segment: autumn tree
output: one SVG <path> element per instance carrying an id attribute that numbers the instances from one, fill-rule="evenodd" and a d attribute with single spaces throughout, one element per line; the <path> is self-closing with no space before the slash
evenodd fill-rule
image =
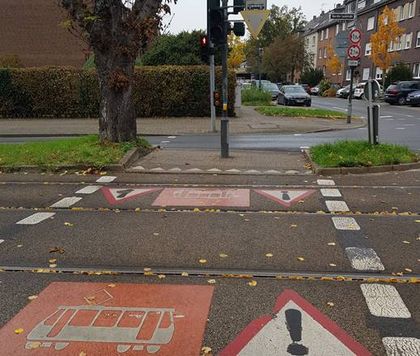
<path id="1" fill-rule="evenodd" d="M 390 51 L 391 44 L 397 42 L 400 36 L 404 33 L 404 29 L 399 26 L 394 11 L 386 6 L 379 18 L 378 27 L 378 31 L 371 36 L 371 55 L 373 63 L 382 70 L 385 78 L 388 69 L 397 58 L 398 54 Z"/>
<path id="2" fill-rule="evenodd" d="M 228 63 L 229 67 L 236 70 L 239 69 L 240 65 L 246 60 L 245 51 L 245 43 L 237 36 L 232 33 L 228 36 L 229 54 L 228 59 Z"/>
<path id="3" fill-rule="evenodd" d="M 71 27 L 78 30 L 88 43 L 94 54 L 101 95 L 99 126 L 99 134 L 101 141 L 122 142 L 136 139 L 137 130 L 136 123 L 136 114 L 132 98 L 132 85 L 134 74 L 135 59 L 139 56 L 146 47 L 150 39 L 157 34 L 163 14 L 170 12 L 168 3 L 172 0 L 58 0 L 62 7 L 67 10 Z"/>
<path id="4" fill-rule="evenodd" d="M 340 73 L 342 68 L 342 64 L 339 58 L 335 52 L 331 43 L 327 48 L 327 56 L 326 67 L 327 69 L 330 73 L 338 75 Z"/>

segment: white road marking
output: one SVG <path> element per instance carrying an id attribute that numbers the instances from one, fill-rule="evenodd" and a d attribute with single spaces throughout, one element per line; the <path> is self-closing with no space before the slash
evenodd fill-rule
<path id="1" fill-rule="evenodd" d="M 50 213 L 44 212 L 46 213 L 36 213 L 28 217 L 17 222 L 16 224 L 27 225 L 34 225 L 39 223 L 45 220 L 50 218 L 56 214 L 54 213 Z"/>
<path id="2" fill-rule="evenodd" d="M 374 284 L 363 284 L 360 286 L 371 314 L 378 317 L 395 318 L 411 318 L 411 314 L 404 303 L 395 287 L 390 285 Z"/>
<path id="3" fill-rule="evenodd" d="M 402 115 L 410 118 L 413 118 L 414 116 L 413 115 L 404 114 Z"/>
<path id="4" fill-rule="evenodd" d="M 394 121 L 394 119 L 384 119 L 384 121 Z"/>
<path id="5" fill-rule="evenodd" d="M 321 193 L 323 197 L 340 197 L 342 196 L 339 190 L 337 189 L 320 189 Z"/>
<path id="6" fill-rule="evenodd" d="M 348 230 L 355 231 L 360 230 L 360 227 L 354 218 L 348 217 L 332 217 L 332 220 L 336 229 L 339 230 Z"/>
<path id="7" fill-rule="evenodd" d="M 177 137 L 175 136 L 169 136 L 166 138 L 170 139 L 174 139 Z"/>
<path id="8" fill-rule="evenodd" d="M 341 107 L 336 107 L 334 106 L 333 108 L 344 112 L 348 110 L 347 109 L 339 108 Z"/>
<path id="9" fill-rule="evenodd" d="M 328 200 L 326 201 L 325 202 L 327 207 L 330 212 L 346 212 L 350 211 L 347 205 L 344 201 L 334 201 Z"/>
<path id="10" fill-rule="evenodd" d="M 79 197 L 65 197 L 52 205 L 49 207 L 56 208 L 67 208 L 75 204 L 83 198 Z"/>
<path id="11" fill-rule="evenodd" d="M 117 177 L 113 176 L 103 176 L 96 180 L 97 183 L 109 183 L 114 181 Z"/>
<path id="12" fill-rule="evenodd" d="M 398 128 L 394 128 L 397 130 L 405 130 L 405 127 L 396 127 Z"/>
<path id="13" fill-rule="evenodd" d="M 398 337 L 383 337 L 382 341 L 386 351 L 387 356 L 416 356 L 420 355 L 420 339 L 416 338 Z"/>
<path id="14" fill-rule="evenodd" d="M 388 115 L 384 116 L 380 116 L 381 119 L 386 118 L 391 118 L 394 116 Z"/>
<path id="15" fill-rule="evenodd" d="M 307 146 L 301 146 L 300 149 L 308 149 L 311 147 Z"/>
<path id="16" fill-rule="evenodd" d="M 77 191 L 76 194 L 91 194 L 95 192 L 100 189 L 101 189 L 101 186 L 87 186 Z"/>
<path id="17" fill-rule="evenodd" d="M 334 186 L 335 184 L 334 180 L 318 179 L 317 182 L 318 185 L 330 186 Z"/>
<path id="18" fill-rule="evenodd" d="M 347 247 L 345 251 L 350 261 L 353 268 L 360 271 L 381 271 L 386 270 L 380 259 L 374 250 L 370 248 Z"/>
<path id="19" fill-rule="evenodd" d="M 2 239 L 0 239 L 0 244 L 4 242 L 4 240 Z"/>
<path id="20" fill-rule="evenodd" d="M 163 144 L 170 143 L 170 141 L 165 140 L 167 141 L 162 141 L 159 143 Z"/>
<path id="21" fill-rule="evenodd" d="M 302 136 L 302 134 L 295 134 L 293 135 L 297 137 L 298 136 Z"/>

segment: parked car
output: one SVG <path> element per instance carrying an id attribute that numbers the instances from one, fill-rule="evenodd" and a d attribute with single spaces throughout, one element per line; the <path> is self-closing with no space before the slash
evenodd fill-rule
<path id="1" fill-rule="evenodd" d="M 350 91 L 350 85 L 348 85 L 342 88 L 337 90 L 336 97 L 341 98 L 347 99 L 349 97 Z M 356 87 L 356 85 L 353 85 L 353 91 Z"/>
<path id="2" fill-rule="evenodd" d="M 302 86 L 298 85 L 284 85 L 280 90 L 277 100 L 278 104 L 287 105 L 300 105 L 311 106 L 311 98 L 309 94 L 304 90 Z"/>
<path id="3" fill-rule="evenodd" d="M 316 86 L 311 88 L 311 95 L 319 95 L 319 87 L 318 85 Z"/>
<path id="4" fill-rule="evenodd" d="M 412 93 L 412 92 L 420 90 L 420 81 L 400 81 L 392 84 L 387 88 L 385 92 L 385 96 L 384 101 L 390 104 L 394 104 L 405 105 L 407 102 L 407 98 L 408 94 Z"/>
<path id="5" fill-rule="evenodd" d="M 362 99 L 364 95 L 364 90 L 366 83 L 364 82 L 360 82 L 362 83 L 357 84 L 354 90 L 354 92 L 353 97 L 357 99 Z"/>
<path id="6" fill-rule="evenodd" d="M 407 104 L 411 105 L 412 106 L 420 106 L 420 90 L 419 90 L 412 92 L 407 95 L 407 99 L 406 100 Z"/>
<path id="7" fill-rule="evenodd" d="M 271 93 L 272 97 L 272 100 L 276 100 L 278 96 L 280 91 L 278 87 L 275 83 L 269 82 L 265 82 L 265 81 L 261 83 L 262 89 L 263 90 Z"/>
<path id="8" fill-rule="evenodd" d="M 307 84 L 300 84 L 306 92 L 310 95 L 311 95 L 311 89 L 309 85 Z"/>

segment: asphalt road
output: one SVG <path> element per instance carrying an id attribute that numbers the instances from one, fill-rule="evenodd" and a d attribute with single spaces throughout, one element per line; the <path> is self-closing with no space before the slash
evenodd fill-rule
<path id="1" fill-rule="evenodd" d="M 0 174 L 0 270 L 0 311 L 0 346 L 4 355 L 29 355 L 37 351 L 24 349 L 30 331 L 59 306 L 71 304 L 71 298 L 84 295 L 81 290 L 92 290 L 94 297 L 84 297 L 92 310 L 96 298 L 106 298 L 105 308 L 120 306 L 139 306 L 132 301 L 138 297 L 145 306 L 163 306 L 183 310 L 183 316 L 176 320 L 173 340 L 163 345 L 158 355 L 198 355 L 202 346 L 209 347 L 215 355 L 228 347 L 244 347 L 250 355 L 287 355 L 291 344 L 301 344 L 309 349 L 309 355 L 394 355 L 417 355 L 420 350 L 419 270 L 420 219 L 420 171 L 413 171 L 361 176 L 337 176 L 333 181 L 317 176 L 251 176 L 120 174 L 110 183 L 95 182 L 100 176 L 63 174 Z M 91 341 L 70 343 L 59 355 L 114 355 L 117 342 L 108 334 L 99 344 Z M 173 299 L 170 286 L 207 286 L 211 294 L 210 308 L 201 303 L 189 311 L 199 297 L 198 289 Z M 55 330 L 47 344 L 35 343 L 30 347 L 49 347 L 59 331 Z M 283 321 L 287 310 L 299 318 L 287 324 Z M 40 213 L 49 213 L 48 217 L 33 224 L 22 224 L 29 219 L 34 223 Z M 146 293 L 135 293 L 138 285 L 144 286 Z M 330 203 L 348 206 L 344 212 Z M 266 323 L 270 320 L 276 324 L 274 331 Z M 292 331 L 298 329 L 304 332 L 300 338 Z M 341 341 L 353 351 L 343 351 Z M 200 326 L 197 321 L 200 312 L 204 321 Z M 156 287 L 163 287 L 163 298 Z"/>

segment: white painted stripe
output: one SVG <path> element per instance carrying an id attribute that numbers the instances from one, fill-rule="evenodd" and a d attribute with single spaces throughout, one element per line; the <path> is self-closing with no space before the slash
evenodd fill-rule
<path id="1" fill-rule="evenodd" d="M 177 137 L 175 136 L 169 136 L 166 138 L 170 139 L 174 139 Z"/>
<path id="2" fill-rule="evenodd" d="M 386 115 L 384 116 L 380 116 L 381 120 L 383 118 L 390 118 L 394 117 L 390 115 Z"/>
<path id="3" fill-rule="evenodd" d="M 161 141 L 161 145 L 162 144 L 170 143 L 170 141 L 166 141 L 168 140 L 164 141 Z"/>
<path id="4" fill-rule="evenodd" d="M 405 127 L 396 127 L 398 128 L 394 128 L 397 130 L 405 130 Z"/>
<path id="5" fill-rule="evenodd" d="M 334 107 L 336 106 L 332 107 L 337 110 L 343 111 L 344 112 L 348 110 L 346 109 L 341 108 L 339 107 Z"/>
<path id="6" fill-rule="evenodd" d="M 56 208 L 67 208 L 75 204 L 83 198 L 80 197 L 65 197 L 49 207 Z"/>
<path id="7" fill-rule="evenodd" d="M 332 220 L 336 229 L 339 230 L 351 230 L 353 231 L 360 230 L 360 227 L 354 218 L 348 217 L 332 217 Z"/>
<path id="8" fill-rule="evenodd" d="M 4 240 L 2 239 L 0 239 L 0 244 L 4 242 Z"/>
<path id="9" fill-rule="evenodd" d="M 131 168 L 135 170 L 140 170 L 144 171 L 146 169 L 142 166 L 138 166 Z"/>
<path id="10" fill-rule="evenodd" d="M 411 318 L 411 314 L 404 303 L 395 287 L 390 285 L 376 284 L 362 284 L 361 289 L 371 314 L 378 317 L 395 318 Z"/>
<path id="11" fill-rule="evenodd" d="M 416 338 L 396 337 L 383 337 L 382 341 L 386 351 L 387 356 L 416 356 L 420 355 L 420 339 Z"/>
<path id="12" fill-rule="evenodd" d="M 340 197 L 342 196 L 339 190 L 337 189 L 320 189 L 322 196 L 327 197 Z"/>
<path id="13" fill-rule="evenodd" d="M 302 134 L 294 134 L 295 138 L 296 137 L 302 136 Z"/>
<path id="14" fill-rule="evenodd" d="M 318 185 L 330 186 L 334 186 L 335 184 L 334 180 L 324 179 L 318 179 L 317 182 Z"/>
<path id="15" fill-rule="evenodd" d="M 330 212 L 346 212 L 350 211 L 347 205 L 344 201 L 334 201 L 328 200 L 326 201 L 325 201 L 327 208 Z"/>
<path id="16" fill-rule="evenodd" d="M 32 225 L 37 224 L 45 220 L 50 218 L 56 214 L 54 213 L 48 213 L 44 212 L 46 213 L 36 213 L 28 217 L 17 222 L 16 224 L 28 225 Z"/>
<path id="17" fill-rule="evenodd" d="M 301 146 L 300 149 L 308 149 L 311 147 L 307 146 Z"/>
<path id="18" fill-rule="evenodd" d="M 101 186 L 87 186 L 77 191 L 76 194 L 91 194 L 95 192 L 100 189 L 101 189 Z"/>
<path id="19" fill-rule="evenodd" d="M 109 183 L 114 181 L 117 177 L 113 176 L 104 176 L 100 177 L 100 178 L 96 180 L 96 182 L 101 183 Z"/>
<path id="20" fill-rule="evenodd" d="M 360 271 L 381 271 L 386 270 L 375 250 L 369 248 L 347 247 L 345 251 L 350 261 L 353 268 Z"/>

